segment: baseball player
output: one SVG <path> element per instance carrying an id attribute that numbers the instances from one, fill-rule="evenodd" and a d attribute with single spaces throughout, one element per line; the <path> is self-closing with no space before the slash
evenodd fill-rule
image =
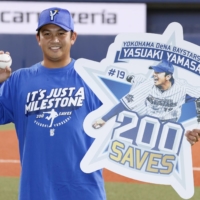
<path id="1" fill-rule="evenodd" d="M 149 69 L 154 69 L 153 78 L 153 82 L 151 77 L 140 84 L 132 90 L 121 99 L 119 104 L 118 104 L 105 115 L 101 118 L 97 120 L 93 123 L 93 127 L 96 129 L 101 127 L 111 118 L 124 110 L 132 110 L 136 112 L 141 116 L 144 115 L 148 115 L 159 118 L 162 122 L 169 121 L 176 121 L 180 118 L 182 105 L 187 102 L 193 101 L 200 96 L 200 92 L 195 88 L 188 85 L 177 80 L 174 80 L 173 76 L 174 68 L 170 62 L 166 60 L 163 60 L 155 66 L 150 66 Z"/>
<path id="2" fill-rule="evenodd" d="M 74 29 L 74 24 L 72 16 L 68 10 L 56 7 L 46 9 L 40 13 L 38 23 L 36 37 L 38 44 L 41 48 L 43 55 L 42 61 L 37 63 L 30 67 L 17 70 L 12 73 L 8 66 L 5 70 L 0 69 L 0 125 L 12 122 L 15 124 L 16 131 L 19 142 L 19 149 L 21 165 L 21 171 L 19 193 L 18 200 L 106 200 L 106 196 L 103 179 L 102 170 L 98 170 L 88 174 L 83 172 L 80 167 L 80 163 L 86 153 L 90 147 L 94 140 L 85 133 L 83 127 L 83 123 L 85 118 L 88 114 L 101 106 L 101 102 L 74 69 L 75 61 L 71 56 L 71 47 L 76 42 L 77 35 Z M 5 53 L 0 50 L 0 54 Z"/>

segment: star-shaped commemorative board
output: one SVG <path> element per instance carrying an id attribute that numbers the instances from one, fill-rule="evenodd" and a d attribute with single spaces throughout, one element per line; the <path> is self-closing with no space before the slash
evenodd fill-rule
<path id="1" fill-rule="evenodd" d="M 117 35 L 113 43 L 109 46 L 106 58 L 100 62 L 84 59 L 78 59 L 75 64 L 75 68 L 78 73 L 100 100 L 103 103 L 101 107 L 90 113 L 86 117 L 83 124 L 86 134 L 95 139 L 90 148 L 85 155 L 80 164 L 82 171 L 89 173 L 102 168 L 106 168 L 111 171 L 129 178 L 145 182 L 157 184 L 171 185 L 174 189 L 182 198 L 187 199 L 192 197 L 194 193 L 194 187 L 192 163 L 191 146 L 184 135 L 186 131 L 197 127 L 197 102 L 200 95 L 200 84 L 199 80 L 200 70 L 200 47 L 183 39 L 183 30 L 181 25 L 174 22 L 167 27 L 163 34 L 143 33 L 130 33 Z"/>

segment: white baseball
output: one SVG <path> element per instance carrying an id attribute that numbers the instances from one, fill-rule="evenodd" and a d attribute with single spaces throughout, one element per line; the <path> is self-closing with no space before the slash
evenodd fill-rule
<path id="1" fill-rule="evenodd" d="M 10 67 L 12 63 L 12 60 L 10 55 L 6 54 L 0 54 L 0 68 L 4 69 L 6 66 Z"/>

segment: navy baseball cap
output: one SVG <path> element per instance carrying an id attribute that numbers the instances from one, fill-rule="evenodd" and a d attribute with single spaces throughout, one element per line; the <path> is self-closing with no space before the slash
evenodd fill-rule
<path id="1" fill-rule="evenodd" d="M 51 8 L 47 9 L 46 9 L 41 12 L 39 16 L 38 25 L 37 29 L 35 30 L 37 31 L 43 26 L 49 24 L 54 24 L 59 26 L 65 30 L 68 31 L 74 31 L 74 23 L 71 15 L 69 11 L 68 10 L 56 7 Z"/>
<path id="2" fill-rule="evenodd" d="M 166 60 L 163 60 L 155 66 L 150 66 L 149 69 L 152 69 L 156 72 L 164 72 L 173 74 L 174 70 L 174 68 L 172 64 L 171 62 L 170 64 L 170 62 Z"/>

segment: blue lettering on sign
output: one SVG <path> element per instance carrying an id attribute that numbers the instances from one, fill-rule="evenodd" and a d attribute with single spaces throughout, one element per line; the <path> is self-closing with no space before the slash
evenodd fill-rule
<path id="1" fill-rule="evenodd" d="M 168 135 L 166 139 L 165 148 L 170 149 L 172 149 L 174 144 L 175 137 L 177 132 L 177 130 L 173 129 L 170 128 L 169 131 Z"/>
<path id="2" fill-rule="evenodd" d="M 150 140 L 152 136 L 152 132 L 154 127 L 154 125 L 150 123 L 147 123 L 144 131 L 142 142 L 147 143 L 147 144 L 150 143 Z"/>
<path id="3" fill-rule="evenodd" d="M 122 138 L 128 139 L 133 145 L 137 146 L 141 146 L 147 149 L 157 151 L 163 151 L 179 155 L 180 150 L 182 141 L 184 134 L 184 129 L 182 125 L 178 123 L 173 122 L 169 122 L 163 123 L 157 118 L 149 116 L 139 117 L 136 112 L 128 111 L 124 111 L 119 113 L 116 119 L 116 122 L 121 124 L 117 128 L 113 129 L 112 138 L 116 138 L 116 134 Z"/>
<path id="4" fill-rule="evenodd" d="M 154 48 L 136 47 L 123 47 L 120 52 L 118 51 L 117 50 L 116 55 L 115 62 L 126 61 L 124 60 L 135 59 L 150 60 L 159 61 L 163 59 L 166 59 L 177 66 L 187 70 L 198 75 L 200 75 L 200 64 L 199 60 L 195 60 L 194 58 L 189 58 L 188 56 L 182 55 L 178 53 L 173 52 L 169 50 L 163 50 Z"/>

